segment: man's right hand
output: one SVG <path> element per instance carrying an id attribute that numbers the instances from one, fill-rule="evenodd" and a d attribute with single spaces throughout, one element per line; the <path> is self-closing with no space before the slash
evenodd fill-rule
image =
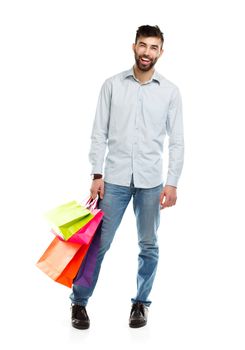
<path id="1" fill-rule="evenodd" d="M 95 199 L 98 194 L 101 200 L 104 196 L 104 181 L 101 177 L 101 179 L 97 179 L 93 180 L 91 186 L 90 190 L 90 194 L 93 200 L 94 199 Z"/>

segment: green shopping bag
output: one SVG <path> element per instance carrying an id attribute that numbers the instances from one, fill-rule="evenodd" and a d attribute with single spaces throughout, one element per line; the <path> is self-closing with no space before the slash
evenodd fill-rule
<path id="1" fill-rule="evenodd" d="M 72 201 L 65 204 L 59 206 L 47 212 L 45 215 L 46 218 L 51 225 L 52 229 L 59 235 L 63 236 L 63 239 L 67 240 L 75 233 L 88 223 L 94 216 L 90 210 L 76 201 Z"/>

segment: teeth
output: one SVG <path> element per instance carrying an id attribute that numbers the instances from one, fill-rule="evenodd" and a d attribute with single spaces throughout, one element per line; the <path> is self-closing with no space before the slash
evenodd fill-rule
<path id="1" fill-rule="evenodd" d="M 143 58 L 141 59 L 144 61 L 149 62 L 150 60 Z"/>

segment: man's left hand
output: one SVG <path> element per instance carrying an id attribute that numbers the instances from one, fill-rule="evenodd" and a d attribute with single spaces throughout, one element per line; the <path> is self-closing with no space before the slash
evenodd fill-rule
<path id="1" fill-rule="evenodd" d="M 167 207 L 170 207 L 176 204 L 177 198 L 177 188 L 173 186 L 167 185 L 166 185 L 160 195 L 160 203 L 161 209 L 163 209 Z"/>

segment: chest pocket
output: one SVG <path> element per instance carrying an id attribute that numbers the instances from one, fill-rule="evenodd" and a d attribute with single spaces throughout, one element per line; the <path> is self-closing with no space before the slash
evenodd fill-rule
<path id="1" fill-rule="evenodd" d="M 155 127 L 160 129 L 165 128 L 167 117 L 168 106 L 165 100 L 161 99 L 157 96 L 152 95 L 154 96 L 150 97 L 146 96 L 142 100 L 141 113 L 142 117 L 142 121 L 145 125 L 145 127 L 150 128 Z"/>

